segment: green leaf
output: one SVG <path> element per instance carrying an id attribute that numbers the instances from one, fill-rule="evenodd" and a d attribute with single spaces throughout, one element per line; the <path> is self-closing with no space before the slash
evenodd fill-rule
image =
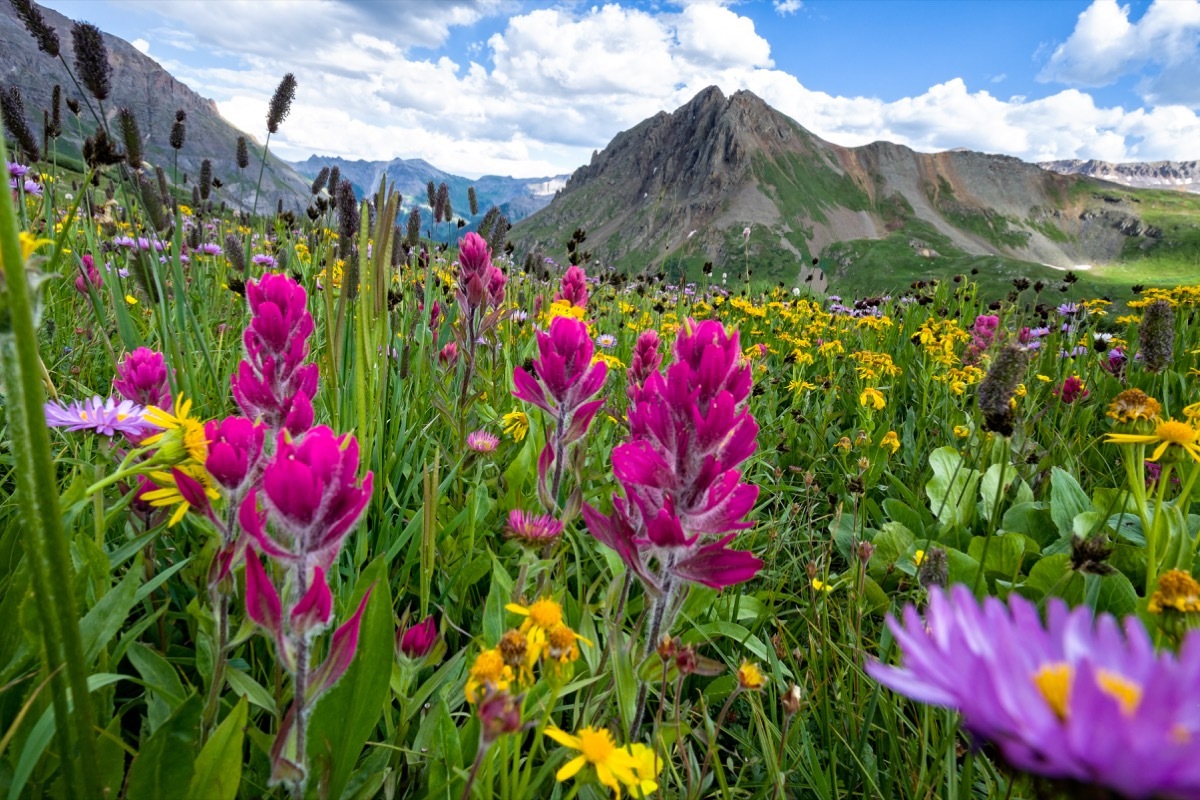
<path id="1" fill-rule="evenodd" d="M 1025 547 L 1025 538 L 1019 533 L 1010 533 L 1006 535 L 993 535 L 987 554 L 987 561 L 984 565 L 985 573 L 995 574 L 1005 578 L 1013 578 L 1019 571 Z M 982 560 L 986 539 L 983 537 L 974 537 L 969 545 L 968 554 L 977 561 Z"/>
<path id="2" fill-rule="evenodd" d="M 428 760 L 425 784 L 428 788 L 427 798 L 450 800 L 458 797 L 462 790 L 455 792 L 455 785 L 458 781 L 457 772 L 462 769 L 462 755 L 457 729 L 453 721 L 444 695 L 440 695 L 419 728 L 413 746 L 418 753 L 437 754 Z"/>
<path id="3" fill-rule="evenodd" d="M 493 645 L 498 643 L 507 627 L 507 612 L 504 607 L 510 602 L 513 591 L 513 583 L 502 563 L 493 556 L 492 578 L 488 596 L 485 602 L 482 628 L 485 642 Z"/>
<path id="4" fill-rule="evenodd" d="M 896 562 L 914 543 L 916 539 L 915 533 L 905 525 L 899 522 L 886 522 L 882 527 L 879 533 L 873 538 L 872 543 L 875 549 L 871 557 L 871 566 L 885 569 Z"/>
<path id="5" fill-rule="evenodd" d="M 948 564 L 948 580 L 950 584 L 961 583 L 970 587 L 974 587 L 979 569 L 978 561 L 965 553 L 953 548 L 946 548 Z"/>
<path id="6" fill-rule="evenodd" d="M 1018 589 L 1021 595 L 1037 602 L 1048 596 L 1062 597 L 1071 605 L 1076 605 L 1083 599 L 1083 577 L 1071 569 L 1069 554 L 1061 553 L 1041 558 L 1033 567 L 1026 580 Z"/>
<path id="7" fill-rule="evenodd" d="M 1005 511 L 1002 518 L 1001 527 L 1005 531 L 1022 533 L 1035 541 L 1043 549 L 1054 542 L 1060 537 L 1049 510 L 1042 502 L 1025 502 L 1015 504 Z"/>
<path id="8" fill-rule="evenodd" d="M 632 724 L 636 708 L 638 684 L 635 674 L 632 654 L 630 650 L 636 643 L 630 642 L 618 633 L 613 648 L 612 669 L 618 707 L 623 724 L 623 729 L 627 731 Z"/>
<path id="9" fill-rule="evenodd" d="M 195 770 L 190 783 L 188 795 L 189 800 L 235 800 L 241 780 L 243 757 L 242 753 L 244 736 L 248 713 L 248 702 L 243 696 L 232 711 L 218 726 L 209 740 L 201 750 L 195 762 Z"/>
<path id="10" fill-rule="evenodd" d="M 130 767 L 126 800 L 185 800 L 188 796 L 188 789 L 194 773 L 196 742 L 202 705 L 200 697 L 193 692 L 144 744 Z"/>
<path id="11" fill-rule="evenodd" d="M 1071 535 L 1073 522 L 1077 515 L 1092 510 L 1091 501 L 1071 474 L 1058 467 L 1054 467 L 1051 472 L 1051 515 L 1061 537 Z"/>
<path id="12" fill-rule="evenodd" d="M 226 679 L 234 693 L 246 699 L 251 703 L 267 711 L 275 717 L 278 713 L 274 698 L 268 690 L 246 673 L 236 669 L 227 669 L 226 674 Z"/>
<path id="13" fill-rule="evenodd" d="M 378 557 L 362 571 L 347 607 L 347 614 L 354 610 L 370 587 L 374 587 L 361 622 L 358 646 L 353 662 L 336 686 L 320 699 L 313 713 L 308 734 L 310 761 L 314 766 L 309 783 L 310 792 L 314 792 L 319 784 L 327 797 L 340 798 L 353 772 L 364 745 L 377 724 L 386 703 L 390 702 L 389 680 L 394 657 L 394 627 L 391 596 L 385 561 Z"/>
<path id="14" fill-rule="evenodd" d="M 980 484 L 980 494 L 982 502 L 980 509 L 980 514 L 985 521 L 990 521 L 997 498 L 1002 470 L 1004 477 L 1005 494 L 1018 477 L 1015 468 L 1008 464 L 997 463 L 991 465 L 984 474 Z"/>
<path id="15" fill-rule="evenodd" d="M 891 519 L 907 528 L 914 537 L 921 538 L 925 537 L 924 523 L 920 513 L 896 498 L 888 498 L 883 501 L 882 506 L 884 511 Z"/>
<path id="16" fill-rule="evenodd" d="M 929 460 L 934 475 L 926 485 L 926 494 L 930 501 L 931 508 L 944 528 L 969 526 L 975 513 L 979 472 L 966 466 L 960 453 L 952 447 L 943 447 L 932 451 Z"/>
<path id="17" fill-rule="evenodd" d="M 128 648 L 127 655 L 131 663 L 147 684 L 149 698 L 148 705 L 149 729 L 151 736 L 187 696 L 175 670 L 162 656 L 140 643 L 135 642 Z"/>
<path id="18" fill-rule="evenodd" d="M 1119 572 L 1098 578 L 1100 584 L 1094 607 L 1097 612 L 1108 612 L 1119 619 L 1135 612 L 1138 604 L 1138 597 L 1132 584 L 1126 576 Z"/>
<path id="19" fill-rule="evenodd" d="M 135 561 L 122 580 L 105 594 L 88 612 L 80 622 L 80 631 L 87 664 L 92 664 L 102 650 L 117 634 L 130 612 L 136 604 L 136 595 L 142 579 L 143 572 L 140 559 Z"/>

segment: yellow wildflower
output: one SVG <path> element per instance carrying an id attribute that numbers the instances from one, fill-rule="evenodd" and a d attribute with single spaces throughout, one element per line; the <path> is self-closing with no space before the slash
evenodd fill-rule
<path id="1" fill-rule="evenodd" d="M 490 687 L 495 690 L 507 690 L 515 678 L 512 668 L 506 662 L 498 647 L 479 652 L 470 670 L 468 679 L 464 689 L 466 700 L 470 703 L 475 703 L 481 694 L 480 690 L 486 687 Z"/>
<path id="2" fill-rule="evenodd" d="M 528 433 L 529 429 L 529 423 L 527 415 L 523 412 L 515 409 L 514 411 L 507 413 L 503 416 L 504 425 L 503 430 L 504 433 L 511 436 L 515 441 L 522 441 Z"/>
<path id="3" fill-rule="evenodd" d="M 886 405 L 886 401 L 884 395 L 877 389 L 872 387 L 868 387 L 860 394 L 859 398 L 860 406 L 872 408 L 874 410 L 882 410 Z"/>
<path id="4" fill-rule="evenodd" d="M 574 736 L 554 726 L 548 726 L 544 732 L 547 736 L 562 745 L 580 753 L 559 769 L 555 777 L 558 782 L 568 781 L 589 764 L 594 768 L 598 782 L 614 791 L 615 798 L 620 798 L 624 787 L 636 796 L 650 794 L 658 788 L 657 778 L 658 760 L 652 750 L 644 745 L 618 748 L 611 732 L 605 728 L 584 727 Z"/>
<path id="5" fill-rule="evenodd" d="M 897 433 L 894 431 L 888 431 L 881 440 L 880 446 L 888 449 L 894 454 L 901 446 Z"/>

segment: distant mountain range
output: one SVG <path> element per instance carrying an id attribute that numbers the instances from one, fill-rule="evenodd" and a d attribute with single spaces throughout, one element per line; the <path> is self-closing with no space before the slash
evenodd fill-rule
<path id="1" fill-rule="evenodd" d="M 712 86 L 672 113 L 662 112 L 617 136 L 586 165 L 576 171 L 552 203 L 514 228 L 509 237 L 520 253 L 540 251 L 561 260 L 572 231 L 581 227 L 588 233 L 585 246 L 597 262 L 626 270 L 662 270 L 672 277 L 698 279 L 705 260 L 739 277 L 747 261 L 757 277 L 791 282 L 817 257 L 833 286 L 863 287 L 976 269 L 1002 284 L 1011 276 L 1053 277 L 1057 270 L 1111 262 L 1181 243 L 1198 250 L 1198 227 L 1181 226 L 1180 217 L 1200 222 L 1200 203 L 1171 216 L 1162 209 L 1192 197 L 1178 191 L 1143 194 L 1082 176 L 1058 174 L 1012 157 L 962 151 L 925 154 L 885 141 L 851 149 L 824 141 L 746 90 L 728 97 Z"/>
<path id="2" fill-rule="evenodd" d="M 114 133 L 117 113 L 122 106 L 132 109 L 142 134 L 145 160 L 152 165 L 163 166 L 171 176 L 175 153 L 168 143 L 177 108 L 187 112 L 185 143 L 178 154 L 179 178 L 196 182 L 204 158 L 213 162 L 215 176 L 224 185 L 212 195 L 218 201 L 224 200 L 236 208 L 249 208 L 253 200 L 262 148 L 247 134 L 252 166 L 243 172 L 236 167 L 236 139 L 242 133 L 222 117 L 212 101 L 201 97 L 123 39 L 104 33 L 104 40 L 112 67 L 111 94 L 103 106 L 108 125 Z M 43 125 L 43 110 L 50 107 L 53 85 L 61 84 L 65 98 L 82 99 L 62 64 L 41 51 L 16 15 L 9 1 L 0 1 L 0 86 L 15 86 L 21 91 L 29 123 L 39 138 Z M 268 159 L 259 202 L 259 211 L 272 211 L 281 198 L 289 208 L 304 209 L 309 197 L 307 184 L 291 167 L 272 155 Z M 63 136 L 59 139 L 58 152 L 78 159 L 82 139 L 97 127 L 86 106 L 76 120 L 63 108 Z M 39 6 L 46 21 L 57 30 L 64 59 L 73 64 L 72 20 L 50 9 Z M 264 129 L 267 109 L 263 108 Z"/>
<path id="3" fill-rule="evenodd" d="M 512 224 L 543 208 L 566 183 L 567 175 L 522 179 L 489 175 L 473 180 L 442 171 L 422 159 L 395 159 L 388 161 L 351 160 L 339 157 L 314 155 L 306 160 L 290 163 L 299 174 L 311 180 L 325 167 L 337 167 L 342 178 L 350 180 L 358 196 L 373 194 L 384 177 L 404 196 L 403 207 L 408 212 L 414 207 L 420 207 L 427 223 L 430 212 L 427 193 L 428 182 L 432 180 L 435 184 L 446 183 L 450 192 L 451 208 L 454 218 L 461 218 L 470 223 L 477 223 L 492 206 L 497 206 Z M 471 185 L 476 189 L 478 214 L 473 217 L 469 214 L 468 189 Z"/>
<path id="4" fill-rule="evenodd" d="M 1200 161 L 1168 161 L 1115 163 L 1103 161 L 1073 159 L 1041 162 L 1037 165 L 1045 169 L 1064 174 L 1082 175 L 1136 188 L 1151 188 L 1174 189 L 1200 194 Z"/>

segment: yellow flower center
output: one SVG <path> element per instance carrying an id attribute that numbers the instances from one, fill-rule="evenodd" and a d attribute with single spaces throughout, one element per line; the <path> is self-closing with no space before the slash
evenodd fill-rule
<path id="1" fill-rule="evenodd" d="M 1059 718 L 1065 720 L 1067 715 L 1071 676 L 1071 670 L 1070 665 L 1060 662 L 1045 665 L 1032 676 L 1033 681 L 1050 707 Z"/>
<path id="2" fill-rule="evenodd" d="M 199 463 L 205 463 L 208 454 L 207 437 L 204 426 L 195 420 L 188 419 L 183 421 L 184 437 L 184 446 L 190 458 Z"/>
<path id="3" fill-rule="evenodd" d="M 1158 424 L 1156 431 L 1156 435 L 1159 440 L 1173 444 L 1184 445 L 1192 442 L 1197 438 L 1197 433 L 1188 423 L 1172 420 Z"/>
<path id="4" fill-rule="evenodd" d="M 1142 693 L 1141 687 L 1120 675 L 1102 669 L 1097 672 L 1097 681 L 1101 689 L 1106 693 L 1118 700 L 1124 714 L 1131 715 L 1135 712 L 1140 701 Z"/>
<path id="5" fill-rule="evenodd" d="M 482 651 L 476 659 L 471 669 L 472 677 L 482 683 L 496 683 L 502 675 L 505 665 L 503 657 L 496 649 Z"/>
<path id="6" fill-rule="evenodd" d="M 597 730 L 590 727 L 585 727 L 577 733 L 580 741 L 579 750 L 590 763 L 598 765 L 605 764 L 615 749 L 615 745 L 610 732 L 606 729 Z"/>
<path id="7" fill-rule="evenodd" d="M 542 599 L 533 603 L 529 608 L 529 618 L 534 626 L 547 630 L 553 629 L 562 623 L 562 609 L 558 603 L 549 599 Z"/>
<path id="8" fill-rule="evenodd" d="M 1161 613 L 1167 607 L 1183 613 L 1190 612 L 1200 612 L 1200 584 L 1189 573 L 1176 569 L 1171 569 L 1161 575 L 1156 589 L 1152 594 L 1148 609 L 1150 613 Z"/>
<path id="9" fill-rule="evenodd" d="M 1060 720 L 1065 720 L 1068 714 L 1073 672 L 1071 666 L 1061 661 L 1045 665 L 1032 676 L 1033 681 L 1050 707 Z M 1097 684 L 1102 691 L 1117 700 L 1123 712 L 1127 715 L 1133 714 L 1140 702 L 1142 691 L 1140 686 L 1121 675 L 1104 669 L 1098 669 L 1096 675 Z"/>

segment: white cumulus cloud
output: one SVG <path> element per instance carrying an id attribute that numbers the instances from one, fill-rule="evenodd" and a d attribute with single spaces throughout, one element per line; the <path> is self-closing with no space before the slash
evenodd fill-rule
<path id="1" fill-rule="evenodd" d="M 1120 6 L 1115 0 L 1095 0 L 1079 16 L 1075 27 L 1068 39 L 1056 47 L 1038 78 L 1083 87 L 1098 87 L 1108 85 L 1128 74 L 1139 72 L 1144 75 L 1137 89 L 1146 102 L 1166 104 L 1178 103 L 1200 109 L 1200 0 L 1155 0 L 1136 22 L 1130 20 L 1131 6 Z"/>

